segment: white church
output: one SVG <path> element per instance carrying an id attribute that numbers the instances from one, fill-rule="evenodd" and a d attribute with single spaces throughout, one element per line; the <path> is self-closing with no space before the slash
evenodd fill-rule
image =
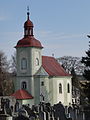
<path id="1" fill-rule="evenodd" d="M 24 24 L 24 37 L 20 40 L 17 43 L 15 47 L 16 49 L 17 70 L 17 76 L 14 82 L 15 89 L 15 93 L 11 95 L 14 96 L 20 103 L 21 104 L 25 104 L 36 105 L 40 103 L 41 101 L 50 102 L 51 104 L 52 105 L 57 103 L 60 101 L 65 105 L 69 105 L 69 103 L 72 103 L 72 86 L 71 75 L 68 74 L 57 61 L 54 57 L 46 56 L 42 56 L 42 51 L 43 47 L 39 40 L 38 40 L 34 37 L 33 30 L 34 26 L 29 17 L 29 12 L 27 12 L 27 20 Z"/>

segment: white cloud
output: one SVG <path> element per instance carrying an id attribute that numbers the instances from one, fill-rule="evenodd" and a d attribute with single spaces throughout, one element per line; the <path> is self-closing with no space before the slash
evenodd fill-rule
<path id="1" fill-rule="evenodd" d="M 37 36 L 44 39 L 45 38 L 49 40 L 49 39 L 52 40 L 50 39 L 55 40 L 68 39 L 66 40 L 71 39 L 82 38 L 83 36 L 83 38 L 87 35 L 82 33 L 78 34 L 76 33 L 74 34 L 59 33 L 56 33 L 51 31 L 47 31 L 41 30 L 43 31 L 39 31 L 37 32 L 36 30 L 36 36 Z"/>

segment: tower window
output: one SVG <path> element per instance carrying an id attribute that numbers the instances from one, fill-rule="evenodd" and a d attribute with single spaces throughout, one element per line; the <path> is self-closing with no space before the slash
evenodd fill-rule
<path id="1" fill-rule="evenodd" d="M 39 60 L 40 59 L 36 58 L 36 66 L 40 65 L 39 64 Z"/>
<path id="2" fill-rule="evenodd" d="M 27 88 L 27 84 L 24 80 L 24 82 L 22 82 L 21 87 L 22 89 L 26 89 Z"/>
<path id="3" fill-rule="evenodd" d="M 67 93 L 70 93 L 70 84 L 68 82 L 67 87 Z"/>
<path id="4" fill-rule="evenodd" d="M 27 62 L 26 58 L 22 58 L 21 63 L 21 68 L 22 70 L 27 69 Z"/>
<path id="5" fill-rule="evenodd" d="M 41 84 L 41 86 L 44 86 L 44 81 L 42 81 Z"/>
<path id="6" fill-rule="evenodd" d="M 62 84 L 60 82 L 59 87 L 59 93 L 62 93 Z"/>

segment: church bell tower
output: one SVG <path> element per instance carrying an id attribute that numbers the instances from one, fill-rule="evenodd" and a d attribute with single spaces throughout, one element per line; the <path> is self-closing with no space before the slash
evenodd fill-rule
<path id="1" fill-rule="evenodd" d="M 29 92 L 33 97 L 34 99 L 34 93 L 35 95 L 34 88 L 35 90 L 34 84 L 34 80 L 35 82 L 34 77 L 35 73 L 39 70 L 42 64 L 42 60 L 41 53 L 43 47 L 42 46 L 39 40 L 35 39 L 34 35 L 33 34 L 33 30 L 34 26 L 31 20 L 30 21 L 30 16 L 29 16 L 30 14 L 28 10 L 27 15 L 27 19 L 25 23 L 24 24 L 24 37 L 18 41 L 16 47 L 15 46 L 16 50 L 16 61 L 17 65 L 16 63 L 17 69 L 17 78 L 15 82 L 15 89 L 16 91 L 20 89 L 23 89 Z"/>

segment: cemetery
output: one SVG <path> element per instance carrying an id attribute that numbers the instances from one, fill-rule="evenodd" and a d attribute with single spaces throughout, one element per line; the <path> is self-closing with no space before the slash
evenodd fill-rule
<path id="1" fill-rule="evenodd" d="M 20 106 L 18 101 L 11 97 L 1 97 L 0 100 L 0 120 L 88 120 L 90 119 L 86 119 L 86 118 L 88 114 L 86 114 L 90 108 L 88 110 L 87 108 L 83 109 L 82 107 L 77 106 L 74 104 L 67 106 L 62 106 L 64 105 L 60 102 L 56 104 L 55 103 L 52 107 L 50 103 L 46 103 L 43 101 L 39 103 L 41 104 L 36 105 L 32 105 L 31 108 L 29 104 Z"/>

